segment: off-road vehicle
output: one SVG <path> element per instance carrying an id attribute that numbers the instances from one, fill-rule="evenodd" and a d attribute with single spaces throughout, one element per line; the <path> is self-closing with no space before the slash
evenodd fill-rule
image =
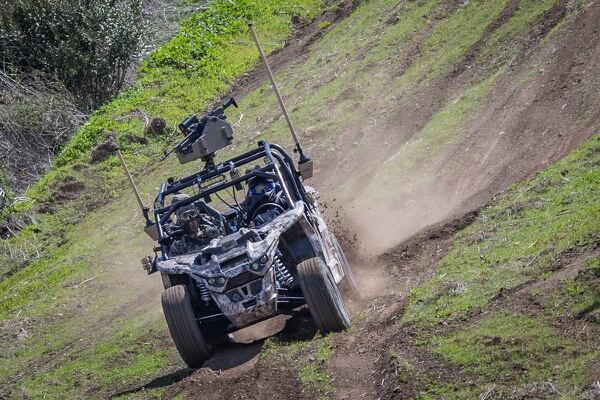
<path id="1" fill-rule="evenodd" d="M 163 310 L 173 340 L 183 360 L 191 367 L 199 367 L 211 356 L 214 346 L 227 341 L 228 334 L 279 314 L 291 314 L 300 307 L 307 305 L 318 329 L 323 333 L 345 330 L 350 323 L 340 290 L 350 295 L 358 295 L 352 272 L 339 242 L 328 228 L 319 209 L 316 192 L 303 184 L 303 179 L 312 174 L 312 165 L 302 152 L 301 157 L 303 175 L 299 172 L 291 156 L 281 146 L 264 141 L 259 141 L 256 148 L 223 162 L 215 163 L 215 152 L 231 143 L 234 131 L 226 119 L 224 110 L 236 102 L 231 99 L 201 118 L 191 115 L 179 125 L 186 137 L 173 150 L 182 164 L 201 158 L 205 166 L 199 171 L 180 179 L 170 179 L 161 185 L 154 203 L 154 223 L 150 219 L 146 208 L 147 231 L 158 243 L 154 259 L 146 258 L 144 264 L 149 273 L 161 272 L 165 289 L 162 295 Z"/>

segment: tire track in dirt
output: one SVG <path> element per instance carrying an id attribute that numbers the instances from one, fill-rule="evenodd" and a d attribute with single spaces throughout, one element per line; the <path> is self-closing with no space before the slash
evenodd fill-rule
<path id="1" fill-rule="evenodd" d="M 389 200 L 385 192 L 368 194 L 377 207 L 370 207 L 361 225 L 377 226 L 378 230 L 370 233 L 374 242 L 377 236 L 405 238 L 416 230 L 455 212 L 476 207 L 513 183 L 525 178 L 561 157 L 600 129 L 600 99 L 594 72 L 600 68 L 598 28 L 593 21 L 600 19 L 598 3 L 591 3 L 583 8 L 575 20 L 571 20 L 546 42 L 546 35 L 566 17 L 570 2 L 558 1 L 526 35 L 517 39 L 516 45 L 520 51 L 497 78 L 490 94 L 467 119 L 460 135 L 450 140 L 446 147 L 426 161 L 402 173 L 405 177 L 399 176 L 381 184 L 401 187 L 399 196 Z M 412 124 L 411 117 L 422 109 L 420 127 L 425 126 L 431 117 L 429 110 L 439 110 L 431 99 L 452 99 L 452 93 L 460 93 L 489 74 L 485 69 L 466 61 L 477 58 L 485 42 L 480 41 L 467 53 L 453 73 L 437 81 L 429 82 L 427 88 L 405 94 L 411 103 L 397 108 L 385 131 L 394 131 L 394 120 L 400 136 L 416 134 L 412 127 L 407 134 L 404 129 Z M 326 164 L 345 172 L 345 194 L 335 196 L 342 202 L 353 196 L 371 182 L 377 171 L 385 170 L 377 160 L 386 160 L 406 139 L 383 138 L 372 135 L 367 155 L 336 161 L 337 154 L 352 153 L 352 148 L 340 148 Z M 484 36 L 489 38 L 514 12 L 514 4 L 509 2 L 499 17 L 489 25 Z M 335 187 L 336 176 L 325 180 L 327 187 Z M 571 66 L 576 76 L 565 76 L 563 71 Z M 547 96 L 537 101 L 536 94 Z M 360 165 L 359 171 L 349 165 Z M 381 146 L 381 140 L 385 140 L 386 146 Z"/>
<path id="2" fill-rule="evenodd" d="M 416 349 L 412 343 L 410 332 L 396 324 L 405 307 L 409 290 L 423 282 L 434 273 L 436 264 L 449 251 L 454 233 L 470 224 L 478 215 L 478 211 L 472 211 L 461 216 L 453 217 L 422 230 L 395 248 L 379 256 L 368 264 L 376 265 L 388 275 L 388 279 L 380 280 L 379 295 L 375 295 L 361 311 L 367 315 L 350 332 L 338 338 L 336 352 L 327 365 L 334 374 L 337 388 L 334 399 L 379 399 L 384 389 L 389 389 L 392 381 L 387 368 L 390 352 L 397 352 L 399 356 L 412 360 L 414 364 L 426 369 L 434 369 L 440 377 L 449 375 L 447 369 L 443 364 L 424 352 Z M 407 397 L 409 393 L 398 393 L 394 385 L 390 391 L 395 395 Z M 373 270 L 359 269 L 359 277 Z M 364 284 L 368 281 L 363 278 L 360 282 Z"/>
<path id="3" fill-rule="evenodd" d="M 600 65 L 600 32 L 596 21 L 600 20 L 600 5 L 592 2 L 586 9 L 543 48 L 538 55 L 529 59 L 521 58 L 512 63 L 506 78 L 500 80 L 490 103 L 469 128 L 465 136 L 451 145 L 437 165 L 453 171 L 441 183 L 443 190 L 451 191 L 454 202 L 464 199 L 459 207 L 472 207 L 486 201 L 496 193 L 542 169 L 547 165 L 559 159 L 600 129 L 600 96 L 595 83 Z M 548 14 L 547 19 L 539 24 L 536 32 L 545 33 L 558 23 L 565 13 L 564 2 L 559 2 Z M 526 39 L 530 44 L 526 52 L 532 52 L 540 40 L 539 36 Z M 538 71 L 531 79 L 522 81 L 532 71 Z M 464 193 L 473 193 L 465 199 Z"/>

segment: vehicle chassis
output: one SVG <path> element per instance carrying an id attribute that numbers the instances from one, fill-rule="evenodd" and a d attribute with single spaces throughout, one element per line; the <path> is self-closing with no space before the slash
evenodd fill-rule
<path id="1" fill-rule="evenodd" d="M 218 338 L 278 314 L 292 314 L 297 307 L 307 304 L 298 280 L 296 266 L 303 261 L 316 257 L 322 260 L 336 285 L 340 284 L 347 273 L 343 264 L 345 259 L 334 237 L 329 231 L 317 205 L 316 192 L 302 184 L 299 174 L 290 155 L 280 146 L 262 140 L 255 149 L 179 180 L 171 179 L 162 184 L 154 204 L 154 212 L 159 246 L 154 249 L 161 254 L 155 258 L 150 272 L 160 271 L 166 288 L 181 283 L 191 289 L 194 314 L 207 341 L 217 342 Z M 271 221 L 257 228 L 242 228 L 223 237 L 211 241 L 210 245 L 200 251 L 169 258 L 169 247 L 174 238 L 165 231 L 163 224 L 168 224 L 176 209 L 196 202 L 220 191 L 242 183 L 254 177 L 270 178 L 279 182 L 290 207 Z M 197 194 L 171 205 L 165 205 L 165 198 L 194 186 L 200 189 Z M 249 166 L 262 160 L 264 165 L 243 174 L 238 173 L 240 168 Z M 224 178 L 228 173 L 229 179 Z"/>

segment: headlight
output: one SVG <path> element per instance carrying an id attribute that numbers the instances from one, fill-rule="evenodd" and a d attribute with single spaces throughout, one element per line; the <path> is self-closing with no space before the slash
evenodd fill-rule
<path id="1" fill-rule="evenodd" d="M 269 258 L 266 254 L 260 257 L 252 262 L 250 266 L 250 270 L 257 272 L 263 269 L 268 264 Z"/>
<path id="2" fill-rule="evenodd" d="M 207 279 L 206 280 L 206 281 L 209 286 L 218 287 L 224 286 L 226 282 L 226 278 L 222 276 L 218 277 L 211 277 Z"/>

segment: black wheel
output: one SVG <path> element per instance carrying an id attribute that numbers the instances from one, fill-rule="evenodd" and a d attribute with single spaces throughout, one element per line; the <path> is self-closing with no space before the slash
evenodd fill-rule
<path id="1" fill-rule="evenodd" d="M 169 274 L 162 272 L 160 272 L 163 285 L 164 289 L 167 289 L 173 286 L 178 285 L 186 285 L 190 282 L 188 276 L 183 274 Z"/>
<path id="2" fill-rule="evenodd" d="M 163 292 L 162 297 L 162 304 L 165 317 L 174 343 L 183 361 L 191 368 L 199 368 L 212 355 L 213 351 L 212 347 L 207 343 L 196 320 L 192 306 L 191 297 L 189 290 L 185 285 L 176 285 L 170 287 Z"/>
<path id="3" fill-rule="evenodd" d="M 297 267 L 298 276 L 300 285 L 311 314 L 319 330 L 323 335 L 333 331 L 341 331 L 347 328 L 351 325 L 342 297 L 330 271 L 320 257 L 315 257 L 300 263 Z"/>
<path id="4" fill-rule="evenodd" d="M 163 272 L 160 272 L 162 282 L 165 290 L 173 286 L 170 279 L 169 275 Z"/>
<path id="5" fill-rule="evenodd" d="M 345 289 L 348 295 L 354 300 L 360 300 L 360 292 L 353 272 L 345 254 L 340 244 L 336 237 L 332 233 L 331 238 L 333 243 L 340 262 L 345 276 L 342 282 Z"/>

